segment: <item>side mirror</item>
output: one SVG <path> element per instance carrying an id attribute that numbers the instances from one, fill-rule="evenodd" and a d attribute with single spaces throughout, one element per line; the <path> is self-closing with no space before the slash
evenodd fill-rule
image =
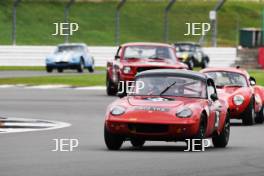
<path id="1" fill-rule="evenodd" d="M 218 97 L 216 93 L 212 94 L 211 94 L 210 98 L 214 101 L 218 100 Z"/>
<path id="2" fill-rule="evenodd" d="M 255 86 L 256 85 L 256 81 L 254 77 L 250 77 L 249 80 L 251 86 Z"/>
<path id="3" fill-rule="evenodd" d="M 116 55 L 115 57 L 115 61 L 116 60 L 120 59 L 120 56 Z"/>

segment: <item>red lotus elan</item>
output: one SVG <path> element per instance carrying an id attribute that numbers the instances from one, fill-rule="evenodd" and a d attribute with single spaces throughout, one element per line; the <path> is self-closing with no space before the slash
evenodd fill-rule
<path id="1" fill-rule="evenodd" d="M 153 69 L 188 69 L 187 65 L 179 61 L 176 56 L 176 51 L 174 47 L 168 44 L 160 43 L 154 43 L 139 42 L 135 43 L 128 43 L 120 45 L 118 49 L 116 54 L 115 59 L 107 61 L 106 85 L 107 89 L 106 90 L 108 95 L 115 95 L 118 91 L 118 84 L 122 81 L 126 82 L 127 81 L 133 81 L 137 73 L 148 70 Z"/>
<path id="2" fill-rule="evenodd" d="M 228 105 L 226 101 L 218 98 L 214 82 L 212 79 L 201 73 L 186 70 L 164 69 L 158 69 L 141 72 L 136 75 L 135 81 L 145 84 L 134 91 L 127 96 L 117 100 L 110 104 L 107 109 L 104 130 L 104 135 L 105 143 L 109 150 L 119 150 L 125 140 L 129 140 L 134 147 L 142 147 L 146 141 L 183 141 L 186 139 L 200 139 L 212 137 L 212 140 L 215 147 L 225 147 L 228 143 L 229 139 L 230 127 L 229 114 L 227 108 Z"/>
<path id="3" fill-rule="evenodd" d="M 215 82 L 219 96 L 224 98 L 228 100 L 230 112 L 230 118 L 242 119 L 243 125 L 252 125 L 256 122 L 257 123 L 263 123 L 264 119 L 264 88 L 256 85 L 256 79 L 250 76 L 247 71 L 238 67 L 234 68 L 227 67 L 229 68 L 209 68 L 201 70 L 201 72 L 206 74 L 207 76 L 212 78 Z"/>

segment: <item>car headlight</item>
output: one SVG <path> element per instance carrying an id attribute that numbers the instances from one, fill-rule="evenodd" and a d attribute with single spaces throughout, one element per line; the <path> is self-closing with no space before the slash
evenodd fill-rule
<path id="1" fill-rule="evenodd" d="M 121 115 L 125 113 L 125 108 L 121 106 L 116 106 L 111 109 L 111 114 L 115 116 Z"/>
<path id="2" fill-rule="evenodd" d="M 177 112 L 176 111 L 176 116 L 182 118 L 186 118 L 191 117 L 193 113 L 191 109 L 189 108 L 184 108 L 182 109 Z"/>
<path id="3" fill-rule="evenodd" d="M 123 72 L 126 74 L 130 73 L 131 69 L 131 67 L 126 66 L 123 68 Z"/>
<path id="4" fill-rule="evenodd" d="M 235 105 L 239 105 L 243 104 L 244 100 L 244 97 L 241 95 L 235 95 L 233 99 L 233 101 Z"/>

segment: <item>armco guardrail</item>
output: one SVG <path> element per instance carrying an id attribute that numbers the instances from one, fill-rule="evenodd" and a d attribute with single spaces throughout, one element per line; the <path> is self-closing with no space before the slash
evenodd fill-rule
<path id="1" fill-rule="evenodd" d="M 45 57 L 54 51 L 55 46 L 0 46 L 0 65 L 3 66 L 45 66 Z M 205 53 L 207 53 L 211 59 L 210 66 L 214 66 L 218 67 L 222 66 L 230 66 L 235 63 L 236 57 L 236 48 L 204 48 Z M 96 66 L 106 66 L 106 61 L 114 57 L 117 47 L 105 47 L 97 46 L 95 47 L 93 46 L 88 48 L 93 56 L 94 56 L 95 60 Z"/>

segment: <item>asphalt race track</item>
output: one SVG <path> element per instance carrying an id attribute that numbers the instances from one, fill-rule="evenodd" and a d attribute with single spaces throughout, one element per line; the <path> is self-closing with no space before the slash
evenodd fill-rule
<path id="1" fill-rule="evenodd" d="M 104 90 L 95 91 L 63 89 L 49 90 L 40 90 L 17 88 L 10 88 L 6 89 L 2 88 L 0 91 L 0 117 L 9 117 L 39 119 L 43 119 L 70 123 L 72 126 L 65 128 L 55 130 L 5 134 L 1 134 L 0 151 L 0 175 L 5 176 L 117 176 L 194 176 L 198 175 L 205 176 L 223 175 L 228 176 L 264 176 L 264 142 L 263 137 L 264 129 L 264 125 L 257 125 L 249 127 L 242 126 L 236 122 L 232 124 L 230 142 L 227 148 L 223 149 L 218 149 L 210 148 L 203 152 L 183 152 L 186 144 L 180 143 L 147 142 L 145 147 L 140 150 L 132 148 L 127 141 L 121 151 L 108 151 L 105 146 L 103 138 L 103 125 L 106 106 L 116 97 L 107 97 Z M 58 138 L 70 138 L 79 140 L 79 147 L 71 152 L 52 152 L 55 147 L 54 139 Z"/>

